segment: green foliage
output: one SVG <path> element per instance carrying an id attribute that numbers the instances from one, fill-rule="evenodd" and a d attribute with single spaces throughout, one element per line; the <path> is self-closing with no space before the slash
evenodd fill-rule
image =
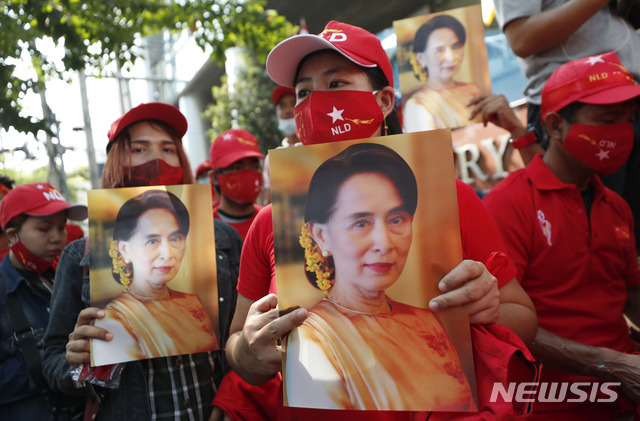
<path id="1" fill-rule="evenodd" d="M 32 183 L 44 182 L 48 182 L 48 166 L 44 166 L 28 172 L 22 170 L 19 168 L 10 168 L 4 167 L 0 172 L 1 173 L 11 178 L 15 181 L 15 186 Z"/>
<path id="2" fill-rule="evenodd" d="M 275 108 L 271 100 L 271 92 L 276 85 L 268 76 L 264 67 L 251 64 L 249 60 L 248 66 L 239 73 L 235 84 L 233 94 L 230 94 L 227 75 L 223 76 L 221 86 L 213 86 L 212 91 L 215 102 L 209 106 L 204 115 L 212 121 L 212 127 L 209 133 L 211 141 L 221 133 L 232 128 L 234 117 L 236 125 L 247 130 L 255 136 L 263 153 L 279 145 L 281 138 L 278 132 L 275 114 Z"/>
<path id="3" fill-rule="evenodd" d="M 21 100 L 28 91 L 38 92 L 47 78 L 61 78 L 65 70 L 80 70 L 90 65 L 100 70 L 117 58 L 126 70 L 142 52 L 140 48 L 142 37 L 156 33 L 164 29 L 175 32 L 187 29 L 192 31 L 198 44 L 203 47 L 209 45 L 213 47 L 212 58 L 220 62 L 224 61 L 224 51 L 230 46 L 245 46 L 256 64 L 263 64 L 269 51 L 277 42 L 293 33 L 293 26 L 275 12 L 264 10 L 265 0 L 84 0 L 0 0 L 0 86 L 6 87 L 4 95 L 0 95 L 0 126 L 6 129 L 12 127 L 21 132 L 37 133 L 38 129 L 48 129 L 48 124 L 23 114 Z M 25 54 L 30 57 L 36 74 L 21 78 L 14 74 L 15 61 Z M 43 38 L 64 46 L 65 54 L 60 62 L 53 61 L 44 51 Z"/>
<path id="4" fill-rule="evenodd" d="M 0 169 L 0 173 L 12 178 L 15 182 L 15 186 L 32 183 L 44 182 L 48 182 L 48 176 L 49 170 L 48 166 L 44 166 L 31 171 L 24 171 L 18 167 L 8 168 L 4 162 L 4 156 L 0 160 L 2 163 L 2 169 Z M 73 172 L 67 172 L 67 183 L 70 197 L 66 199 L 75 202 L 84 201 L 84 196 L 78 193 L 87 191 L 90 185 L 88 178 L 88 166 L 76 168 Z"/>

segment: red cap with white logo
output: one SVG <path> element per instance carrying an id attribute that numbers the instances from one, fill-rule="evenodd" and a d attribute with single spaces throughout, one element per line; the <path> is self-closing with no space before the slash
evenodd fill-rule
<path id="1" fill-rule="evenodd" d="M 154 102 L 150 103 L 143 103 L 131 109 L 114 122 L 112 124 L 108 132 L 108 137 L 107 152 L 119 133 L 131 124 L 144 120 L 155 120 L 163 122 L 169 125 L 176 133 L 179 138 L 183 137 L 187 130 L 187 121 L 185 117 L 178 108 L 170 104 L 159 102 Z"/>
<path id="2" fill-rule="evenodd" d="M 335 50 L 354 63 L 362 67 L 373 68 L 377 66 L 381 68 L 390 86 L 393 86 L 393 70 L 389 59 L 378 38 L 371 33 L 359 27 L 331 20 L 326 26 L 323 32 L 317 35 L 307 34 L 296 35 L 281 42 L 271 51 L 267 59 L 266 66 L 269 75 L 277 84 L 293 88 L 295 75 L 301 60 L 309 54 L 321 50 L 328 49 Z"/>
<path id="3" fill-rule="evenodd" d="M 556 112 L 575 101 L 590 104 L 613 104 L 623 102 L 631 99 L 640 96 L 640 85 L 636 84 L 632 76 L 627 69 L 623 67 L 616 53 L 612 52 L 595 56 L 574 60 L 564 64 L 554 71 L 543 87 L 541 98 L 541 112 L 543 120 L 550 112 Z"/>
<path id="4" fill-rule="evenodd" d="M 225 168 L 237 161 L 246 158 L 264 158 L 264 155 L 259 150 L 256 138 L 246 130 L 237 128 L 228 130 L 217 136 L 210 148 L 210 162 L 214 170 Z"/>
<path id="5" fill-rule="evenodd" d="M 67 202 L 64 198 L 54 187 L 47 183 L 35 183 L 31 184 L 20 185 L 11 190 L 0 202 L 0 227 L 5 228 L 8 223 L 21 214 L 25 214 L 31 216 L 46 216 L 55 214 L 62 211 L 67 211 L 67 219 L 78 220 L 83 220 L 87 218 L 88 214 L 88 208 L 84 205 Z"/>

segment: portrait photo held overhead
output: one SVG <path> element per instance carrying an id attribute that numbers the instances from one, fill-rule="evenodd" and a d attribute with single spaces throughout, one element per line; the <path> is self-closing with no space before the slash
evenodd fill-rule
<path id="1" fill-rule="evenodd" d="M 475 384 L 468 315 L 462 308 L 433 314 L 428 308 L 428 301 L 438 294 L 438 281 L 462 260 L 450 133 L 449 129 L 331 143 L 270 151 L 275 262 L 280 314 L 302 307 L 309 309 L 309 317 L 288 335 L 283 347 L 284 404 L 293 407 L 354 410 L 476 411 Z M 416 353 L 415 349 L 428 349 L 426 353 Z"/>
<path id="2" fill-rule="evenodd" d="M 211 197 L 209 185 L 194 185 L 154 186 L 96 190 L 89 192 L 90 284 L 92 305 L 104 309 L 106 316 L 95 321 L 95 325 L 113 332 L 113 340 L 108 342 L 97 339 L 91 339 L 91 366 L 99 366 L 127 361 L 203 352 L 219 349 L 217 281 Z"/>
<path id="3" fill-rule="evenodd" d="M 487 50 L 484 39 L 484 27 L 480 4 L 427 15 L 417 16 L 392 22 L 397 38 L 397 49 L 400 89 L 402 97 L 404 127 L 407 132 L 411 132 L 444 128 L 456 128 L 480 122 L 482 117 L 478 115 L 469 120 L 471 110 L 468 106 L 469 100 L 482 93 L 491 93 L 491 85 Z"/>

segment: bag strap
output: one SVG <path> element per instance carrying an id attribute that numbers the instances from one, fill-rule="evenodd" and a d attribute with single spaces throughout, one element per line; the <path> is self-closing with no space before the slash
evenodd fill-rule
<path id="1" fill-rule="evenodd" d="M 46 390 L 47 386 L 42 373 L 42 359 L 37 344 L 34 331 L 27 319 L 16 291 L 11 292 L 7 292 L 7 286 L 0 271 L 0 283 L 4 292 L 7 312 L 11 326 L 14 332 L 14 337 L 17 344 L 21 351 L 26 363 L 30 377 L 36 386 L 42 390 Z"/>

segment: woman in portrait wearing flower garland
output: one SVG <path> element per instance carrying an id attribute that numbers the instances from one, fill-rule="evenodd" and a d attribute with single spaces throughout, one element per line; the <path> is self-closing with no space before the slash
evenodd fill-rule
<path id="1" fill-rule="evenodd" d="M 92 341 L 92 357 L 94 365 L 102 365 L 116 362 L 208 351 L 218 349 L 217 341 L 208 314 L 198 296 L 173 290 L 168 287 L 168 283 L 173 280 L 180 268 L 186 249 L 186 240 L 190 224 L 188 211 L 180 199 L 170 192 L 159 190 L 149 190 L 125 202 L 118 212 L 109 253 L 112 260 L 112 275 L 117 282 L 127 288 L 105 307 L 106 318 L 96 321 L 96 325 L 113 332 L 114 341 Z"/>
<path id="2" fill-rule="evenodd" d="M 301 326 L 292 330 L 287 339 L 284 375 L 287 403 L 291 406 L 333 409 L 470 411 L 475 408 L 470 388 L 454 347 L 436 316 L 430 311 L 394 301 L 384 292 L 398 280 L 404 268 L 413 238 L 412 224 L 417 205 L 417 183 L 412 170 L 403 158 L 390 148 L 377 144 L 355 144 L 324 162 L 315 172 L 310 183 L 300 244 L 305 248 L 305 267 L 308 280 L 315 287 L 326 292 L 324 298 L 310 308 L 308 317 Z M 420 349 L 428 349 L 432 352 L 415 352 Z"/>

